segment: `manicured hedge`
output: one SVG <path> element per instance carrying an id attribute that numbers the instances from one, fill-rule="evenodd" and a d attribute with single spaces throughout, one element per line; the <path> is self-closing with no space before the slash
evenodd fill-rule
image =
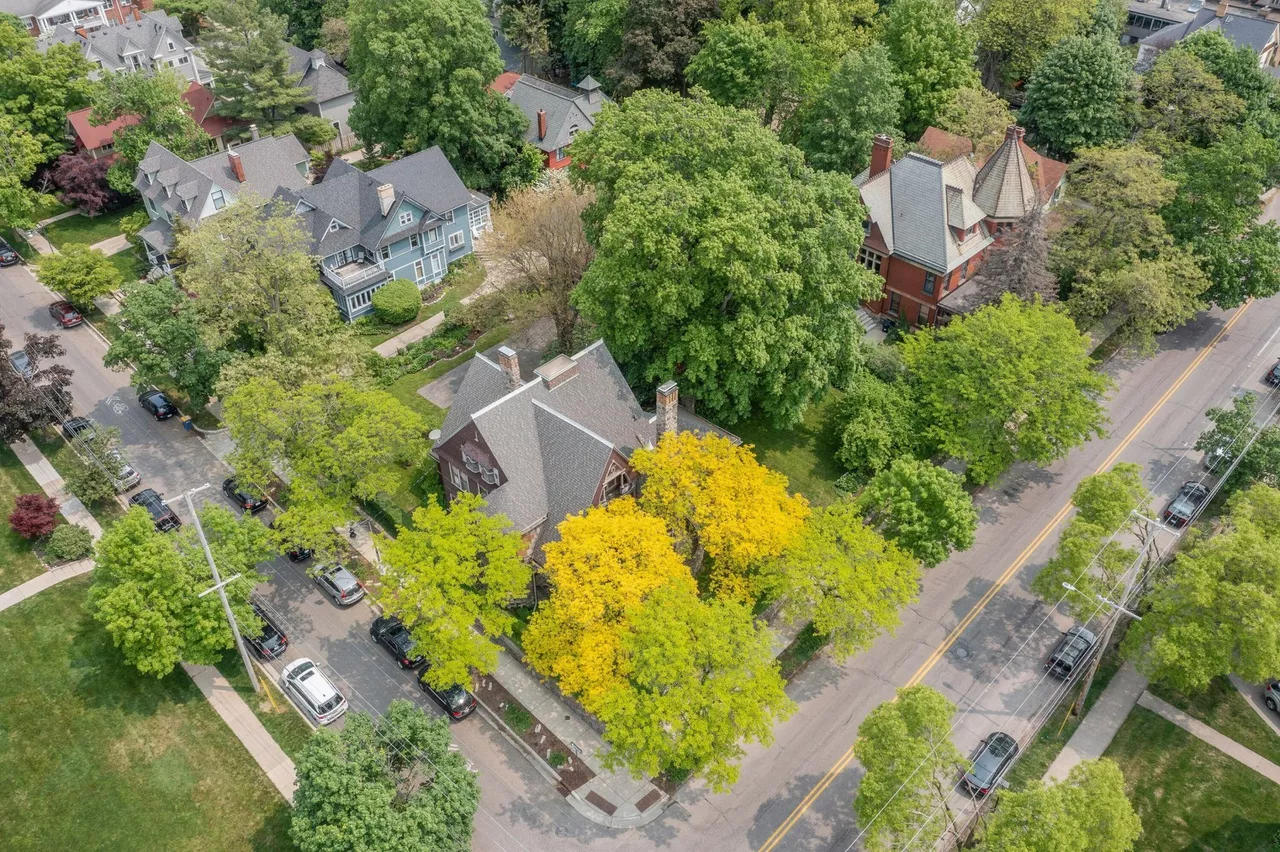
<path id="1" fill-rule="evenodd" d="M 403 279 L 394 279 L 373 294 L 372 300 L 375 316 L 381 321 L 388 324 L 399 324 L 411 321 L 417 316 L 422 304 L 421 294 L 413 282 Z"/>

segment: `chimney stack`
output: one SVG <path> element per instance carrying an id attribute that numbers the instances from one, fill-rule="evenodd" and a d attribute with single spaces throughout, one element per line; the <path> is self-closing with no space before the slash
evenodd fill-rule
<path id="1" fill-rule="evenodd" d="M 656 401 L 656 439 L 660 440 L 667 433 L 675 434 L 678 430 L 678 417 L 677 413 L 678 397 L 678 387 L 676 381 L 668 381 L 657 388 Z"/>
<path id="2" fill-rule="evenodd" d="M 230 167 L 234 175 L 238 182 L 242 183 L 246 181 L 246 176 L 243 164 L 239 154 L 234 151 L 228 151 L 228 159 Z"/>
<path id="3" fill-rule="evenodd" d="M 539 109 L 537 112 L 537 124 L 538 140 L 541 141 L 546 138 L 547 130 L 547 119 L 545 109 Z"/>
<path id="4" fill-rule="evenodd" d="M 1011 124 L 1006 127 L 1005 140 L 1021 141 L 1025 135 L 1025 129 L 1022 127 L 1015 124 Z"/>
<path id="5" fill-rule="evenodd" d="M 510 388 L 515 389 L 522 386 L 523 382 L 521 378 L 517 353 L 508 346 L 504 345 L 498 349 L 498 362 L 505 375 Z"/>
<path id="6" fill-rule="evenodd" d="M 256 124 L 249 124 L 249 130 L 251 141 L 258 141 L 260 138 L 260 134 L 258 128 Z"/>
<path id="7" fill-rule="evenodd" d="M 874 176 L 888 169 L 892 163 L 892 155 L 893 141 L 891 137 L 884 134 L 880 134 L 874 137 L 869 170 L 869 177 Z"/>
<path id="8" fill-rule="evenodd" d="M 381 185 L 377 188 L 377 193 L 381 215 L 385 217 L 389 214 L 394 202 L 394 186 L 390 183 Z"/>
<path id="9" fill-rule="evenodd" d="M 321 56 L 313 53 L 310 57 L 310 66 L 313 71 L 325 65 L 324 58 Z"/>

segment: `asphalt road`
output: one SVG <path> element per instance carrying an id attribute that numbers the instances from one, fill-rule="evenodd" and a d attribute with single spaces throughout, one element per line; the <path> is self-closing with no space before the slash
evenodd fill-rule
<path id="1" fill-rule="evenodd" d="M 771 747 L 749 747 L 734 791 L 719 796 L 690 784 L 660 819 L 640 829 L 616 833 L 589 822 L 572 810 L 512 746 L 476 715 L 452 726 L 462 752 L 480 774 L 482 795 L 473 846 L 483 850 L 837 850 L 845 850 L 857 835 L 851 805 L 860 771 L 847 757 L 858 725 L 869 711 L 908 682 L 923 682 L 941 690 L 967 712 L 956 729 L 956 744 L 966 753 L 985 735 L 1000 728 L 1020 737 L 1049 690 L 1040 680 L 1043 658 L 1069 621 L 1040 604 L 1028 590 L 1030 580 L 1052 553 L 1071 493 L 1080 479 L 1119 460 L 1141 463 L 1157 511 L 1185 480 L 1199 477 L 1199 454 L 1188 450 L 1206 425 L 1205 408 L 1228 403 L 1240 387 L 1267 393 L 1260 377 L 1280 352 L 1280 299 L 1268 299 L 1231 312 L 1213 311 L 1161 339 L 1158 354 L 1146 360 L 1116 360 L 1106 367 L 1118 385 L 1109 402 L 1110 432 L 1043 470 L 1022 465 L 977 497 L 982 522 L 973 548 L 927 573 L 919 603 L 904 612 L 902 627 L 841 666 L 824 657 L 809 667 L 788 688 L 800 709 L 777 729 Z M 279 560 L 263 568 L 273 579 L 261 592 L 291 638 L 291 654 L 311 656 L 340 681 L 355 709 L 382 709 L 396 696 L 434 707 L 367 633 L 373 615 L 365 602 L 340 610 L 321 594 L 302 567 Z M 101 367 L 105 345 L 87 326 L 62 333 L 77 411 L 121 429 L 123 449 L 147 485 L 175 498 L 185 489 L 222 480 L 226 468 L 174 421 L 157 423 L 139 409 L 125 376 Z M 46 310 L 51 298 L 22 267 L 0 270 L 0 321 L 15 340 L 22 331 L 54 331 Z M 223 499 L 213 488 L 202 499 Z"/>

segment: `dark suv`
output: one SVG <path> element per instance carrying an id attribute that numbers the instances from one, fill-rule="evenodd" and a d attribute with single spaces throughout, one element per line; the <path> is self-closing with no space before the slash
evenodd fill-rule
<path id="1" fill-rule="evenodd" d="M 420 688 L 435 700 L 452 720 L 459 720 L 469 715 L 475 710 L 477 703 L 473 695 L 460 685 L 437 689 L 426 682 L 427 668 L 423 668 L 418 680 Z"/>
<path id="2" fill-rule="evenodd" d="M 234 478 L 226 478 L 222 484 L 222 490 L 225 496 L 242 509 L 252 514 L 256 514 L 266 508 L 268 504 L 263 497 L 250 493 L 247 489 L 239 487 Z"/>
<path id="3" fill-rule="evenodd" d="M 1051 675 L 1065 680 L 1070 677 L 1073 671 L 1090 659 L 1097 642 L 1095 634 L 1083 627 L 1074 626 L 1064 633 L 1060 641 L 1045 663 L 1045 667 Z"/>
<path id="4" fill-rule="evenodd" d="M 5 267 L 16 264 L 21 262 L 21 258 L 15 250 L 4 240 L 0 238 L 0 267 Z"/>
<path id="5" fill-rule="evenodd" d="M 422 655 L 414 653 L 415 643 L 409 631 L 398 618 L 391 616 L 380 616 L 371 624 L 370 636 L 390 652 L 402 669 L 414 669 L 426 661 Z"/>
<path id="6" fill-rule="evenodd" d="M 1019 748 L 1015 739 L 1004 732 L 997 732 L 983 740 L 969 772 L 964 775 L 963 784 L 976 796 L 986 796 L 999 781 L 1018 754 Z"/>
<path id="7" fill-rule="evenodd" d="M 1179 491 L 1166 507 L 1163 514 L 1163 520 L 1171 526 L 1180 528 L 1188 524 L 1199 508 L 1207 499 L 1208 491 L 1207 487 L 1197 481 L 1188 481 L 1183 484 Z"/>
<path id="8" fill-rule="evenodd" d="M 169 419 L 178 413 L 176 408 L 163 392 L 156 390 L 149 390 L 141 392 L 138 398 L 140 406 L 159 421 Z"/>
<path id="9" fill-rule="evenodd" d="M 262 630 L 255 635 L 245 634 L 244 638 L 257 655 L 265 661 L 273 660 L 282 655 L 288 646 L 288 638 L 258 603 L 250 601 L 250 605 L 263 624 Z"/>
<path id="10" fill-rule="evenodd" d="M 176 529 L 181 526 L 181 521 L 167 504 L 163 501 L 162 495 L 150 488 L 139 492 L 132 497 L 128 501 L 131 506 L 143 506 L 151 516 L 157 530 L 166 531 Z"/>

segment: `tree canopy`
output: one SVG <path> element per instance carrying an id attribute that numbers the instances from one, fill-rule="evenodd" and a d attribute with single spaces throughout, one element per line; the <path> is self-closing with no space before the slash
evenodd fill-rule
<path id="1" fill-rule="evenodd" d="M 9 116 L 17 131 L 29 135 L 41 149 L 40 161 L 50 161 L 71 147 L 66 134 L 66 114 L 91 105 L 98 84 L 90 79 L 97 67 L 85 57 L 79 44 L 53 43 L 40 50 L 24 24 L 12 15 L 0 14 L 0 116 Z M 10 133 L 0 122 L 0 140 Z"/>
<path id="2" fill-rule="evenodd" d="M 380 553 L 386 566 L 378 599 L 385 612 L 397 616 L 408 627 L 429 666 L 424 676 L 437 687 L 469 683 L 471 668 L 487 674 L 497 666 L 497 650 L 490 637 L 510 635 L 516 620 L 505 607 L 526 594 L 533 574 L 519 555 L 525 544 L 518 533 L 506 530 L 510 522 L 503 516 L 490 516 L 483 513 L 484 499 L 466 492 L 458 495 L 446 511 L 434 502 L 413 511 L 413 529 L 398 527 L 396 537 L 383 539 Z M 482 634 L 473 628 L 479 622 Z"/>
<path id="3" fill-rule="evenodd" d="M 34 227 L 36 223 L 34 217 L 41 195 L 27 185 L 45 156 L 39 141 L 12 116 L 0 112 L 0 221 L 16 227 Z"/>
<path id="4" fill-rule="evenodd" d="M 68 400 L 72 369 L 53 360 L 67 354 L 57 335 L 39 335 L 27 333 L 20 349 L 28 358 L 32 371 L 29 377 L 20 375 L 16 369 L 0 369 L 0 440 L 7 444 L 20 440 L 28 433 L 48 424 L 59 422 L 65 415 L 59 400 Z M 14 349 L 14 343 L 5 334 L 5 327 L 0 324 L 0 359 L 7 362 Z"/>
<path id="5" fill-rule="evenodd" d="M 1028 82 L 1019 116 L 1034 141 L 1044 146 L 1055 157 L 1069 157 L 1078 149 L 1118 142 L 1128 134 L 1133 98 L 1134 78 L 1131 58 L 1112 34 L 1096 36 L 1074 35 L 1063 39 L 1051 48 Z"/>
<path id="6" fill-rule="evenodd" d="M 973 545 L 978 516 L 971 498 L 964 488 L 962 477 L 930 462 L 907 457 L 899 457 L 887 468 L 877 473 L 859 496 L 857 504 L 871 526 L 921 562 L 928 569 L 948 559 L 952 551 L 964 551 Z"/>
<path id="7" fill-rule="evenodd" d="M 42 255 L 35 263 L 41 281 L 50 289 L 60 294 L 81 311 L 88 311 L 94 307 L 94 299 L 114 292 L 122 286 L 123 280 L 119 270 L 103 252 L 83 244 L 68 243 L 56 254 Z"/>
<path id="8" fill-rule="evenodd" d="M 661 87 L 682 91 L 687 66 L 702 44 L 702 23 L 719 17 L 719 0 L 626 0 L 619 20 L 620 36 L 614 63 L 605 71 L 618 94 L 624 96 L 646 87 Z"/>
<path id="9" fill-rule="evenodd" d="M 910 139 L 915 139 L 931 124 L 958 88 L 978 85 L 978 75 L 974 65 L 975 40 L 973 31 L 958 21 L 954 4 L 943 0 L 895 0 L 887 9 L 881 27 L 881 39 L 887 48 L 902 90 L 902 129 Z"/>
<path id="10" fill-rule="evenodd" d="M 1048 51 L 1059 41 L 1078 32 L 1089 19 L 1095 5 L 1095 0 L 1068 0 L 1064 2 L 1027 4 L 1018 0 L 983 0 L 973 21 L 984 81 L 993 87 L 999 84 L 1010 87 L 1030 76 L 1040 64 Z"/>
<path id="11" fill-rule="evenodd" d="M 182 98 L 190 82 L 172 69 L 162 69 L 156 74 L 121 73 L 108 75 L 95 99 L 91 122 L 104 125 L 124 116 L 132 116 L 137 120 L 116 130 L 113 139 L 114 156 L 107 174 L 108 184 L 119 193 L 133 195 L 137 167 L 144 157 L 151 142 L 157 142 L 181 159 L 192 160 L 207 154 L 211 144 L 210 138 L 193 120 L 191 106 Z"/>
<path id="12" fill-rule="evenodd" d="M 689 83 L 702 89 L 715 103 L 750 110 L 759 114 L 764 125 L 771 126 L 775 117 L 786 118 L 818 87 L 819 67 L 811 52 L 778 23 L 762 23 L 754 15 L 743 19 L 708 22 L 704 32 L 706 42 L 689 63 L 686 72 Z"/>
<path id="13" fill-rule="evenodd" d="M 884 469 L 898 457 L 915 455 L 922 451 L 912 386 L 902 381 L 887 382 L 868 371 L 860 371 L 846 387 L 844 395 L 833 406 L 832 420 L 839 443 L 835 457 L 848 471 L 863 480 Z"/>
<path id="14" fill-rule="evenodd" d="M 757 406 L 779 423 L 795 422 L 809 403 L 847 375 L 858 358 L 856 304 L 881 292 L 881 280 L 856 261 L 865 211 L 849 178 L 808 169 L 801 155 L 745 112 L 656 91 L 644 91 L 601 113 L 594 128 L 574 140 L 575 178 L 595 188 L 597 196 L 583 215 L 596 255 L 572 298 L 587 319 L 595 323 L 635 382 L 656 382 L 678 377 L 682 390 L 727 423 L 749 416 Z"/>

